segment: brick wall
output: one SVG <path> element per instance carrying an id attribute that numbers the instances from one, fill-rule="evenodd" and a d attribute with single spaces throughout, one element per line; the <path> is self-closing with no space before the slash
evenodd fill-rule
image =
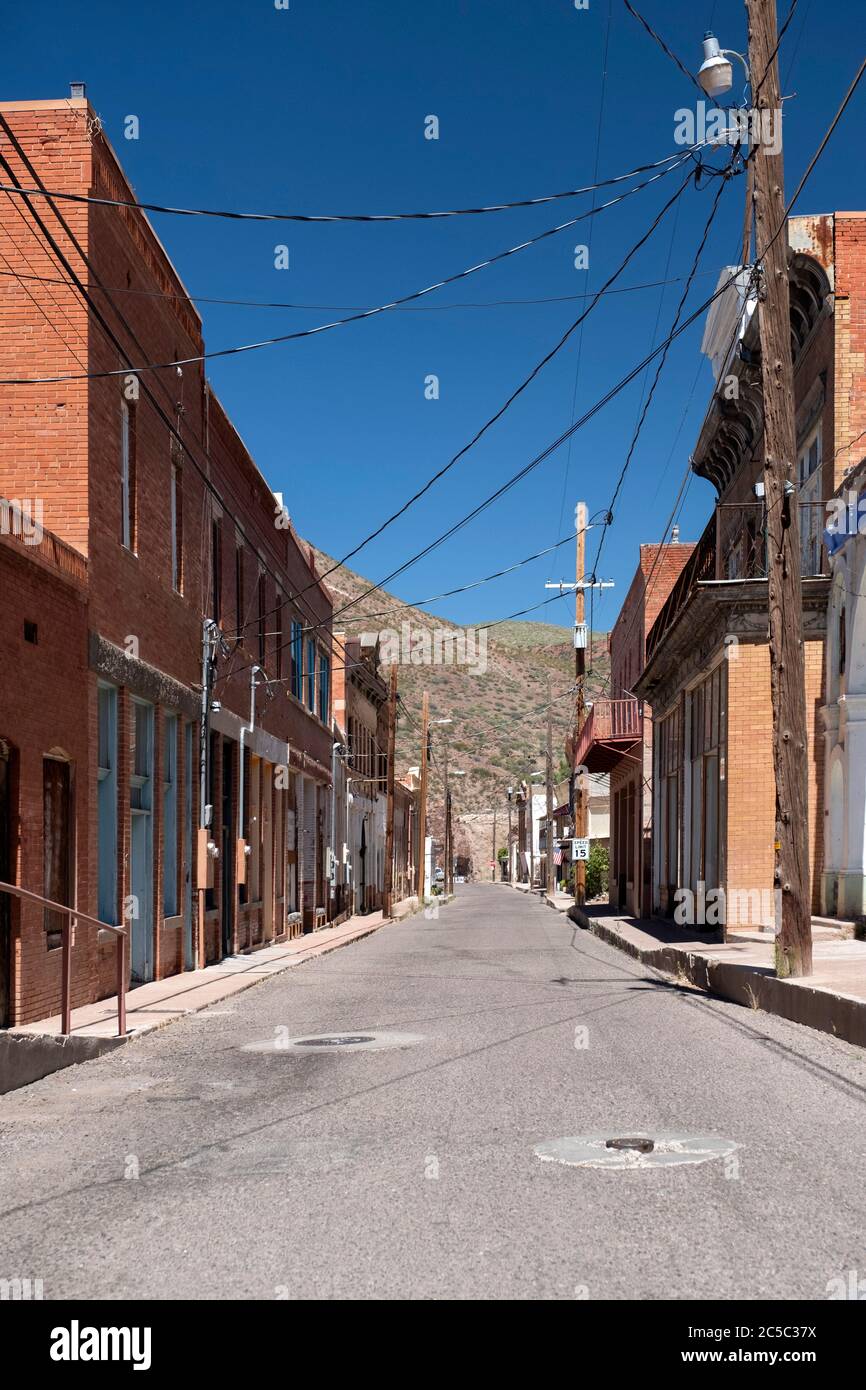
<path id="1" fill-rule="evenodd" d="M 92 795 L 92 773 L 88 752 L 86 591 L 82 582 L 64 577 L 23 543 L 0 535 L 0 651 L 0 736 L 11 748 L 11 857 L 14 883 L 43 894 L 43 758 L 52 753 L 70 762 L 76 830 L 72 902 L 89 911 L 95 894 L 91 822 L 86 810 Z M 42 908 L 13 900 L 11 913 L 12 1023 L 19 1024 L 60 1012 L 61 949 L 48 949 Z M 79 923 L 72 944 L 72 1006 L 95 997 L 100 956 L 113 949 L 97 946 L 95 929 Z M 37 625 L 35 644 L 24 639 L 24 620 Z"/>
<path id="2" fill-rule="evenodd" d="M 833 486 L 825 489 L 826 496 L 843 481 L 846 473 L 866 457 L 866 213 L 838 212 L 834 219 L 835 243 L 835 354 L 836 408 L 834 453 L 839 450 L 833 470 Z M 825 447 L 825 458 L 832 456 Z"/>
<path id="3" fill-rule="evenodd" d="M 87 370 L 89 354 L 87 312 L 75 291 L 53 281 L 67 278 L 35 230 L 36 216 L 53 223 L 53 233 L 65 253 L 73 251 L 70 234 L 58 227 L 43 198 L 32 199 L 33 212 L 19 196 L 4 195 L 0 209 L 0 266 L 22 276 L 0 275 L 0 374 L 4 377 L 38 377 Z M 87 383 L 81 381 L 4 387 L 0 396 L 0 489 L 9 496 L 42 498 L 45 526 L 86 554 L 88 540 L 87 451 Z M 0 122 L 0 153 L 24 188 L 35 186 L 27 159 L 60 191 L 85 192 L 90 180 L 92 149 L 86 134 L 86 102 L 72 99 L 68 102 L 0 103 L 0 116 L 8 122 L 25 155 L 23 160 Z M 88 209 L 83 205 L 67 204 L 65 215 L 73 234 L 87 247 Z M 0 164 L 4 183 L 13 181 Z"/>
<path id="4" fill-rule="evenodd" d="M 736 659 L 728 662 L 727 795 L 727 852 L 726 893 L 739 889 L 772 890 L 774 865 L 775 788 L 773 764 L 769 648 L 765 645 L 739 643 Z M 823 700 L 823 642 L 812 639 L 805 642 L 806 690 L 808 728 L 808 807 L 813 911 L 820 911 L 820 885 L 823 866 L 823 739 L 818 712 Z"/>

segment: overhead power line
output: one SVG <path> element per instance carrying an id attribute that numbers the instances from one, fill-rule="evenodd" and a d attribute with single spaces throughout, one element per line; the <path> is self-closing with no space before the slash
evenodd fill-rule
<path id="1" fill-rule="evenodd" d="M 643 245 L 647 242 L 666 214 L 685 192 L 693 177 L 690 171 L 685 180 L 660 210 L 640 238 L 632 246 L 614 271 L 592 298 L 589 304 L 567 329 L 557 342 L 533 368 L 493 415 L 489 417 L 466 444 L 459 450 L 398 508 L 348 552 L 343 555 L 318 577 L 323 580 L 347 563 L 403 515 L 464 457 L 502 416 L 563 347 L 577 328 L 582 324 L 598 303 L 604 291 L 612 285 Z"/>
<path id="2" fill-rule="evenodd" d="M 94 380 L 173 369 L 215 359 L 238 355 L 313 336 L 385 313 L 419 299 L 491 266 L 612 207 L 679 168 L 691 157 L 686 152 L 682 158 L 623 193 L 577 216 L 454 274 L 421 289 L 366 310 L 310 328 L 299 330 L 250 343 L 210 351 L 160 363 L 147 362 L 137 366 L 91 372 L 59 374 L 41 377 L 21 378 L 0 378 L 0 385 L 50 384 L 83 379 Z"/>
<path id="3" fill-rule="evenodd" d="M 83 281 L 85 289 L 107 294 L 119 294 L 162 299 L 195 304 L 213 304 L 222 306 L 307 311 L 360 311 L 375 306 L 350 304 L 329 304 L 293 301 L 268 301 L 199 295 L 194 292 L 185 294 L 128 287 L 106 286 Z M 482 301 L 463 301 L 425 305 L 398 306 L 393 313 L 435 313 L 446 311 L 508 307 L 535 307 L 541 305 L 575 302 L 593 297 L 592 290 L 578 294 L 527 298 L 504 298 Z M 14 278 L 22 282 L 34 282 L 76 288 L 72 281 L 62 276 L 41 276 L 8 269 L 0 271 L 0 276 Z M 674 276 L 666 279 L 640 283 L 608 290 L 605 295 L 629 294 L 681 282 L 684 277 Z M 714 270 L 702 274 L 716 274 Z"/>
<path id="4" fill-rule="evenodd" d="M 332 617 L 334 621 L 350 608 L 370 595 L 383 589 L 384 585 L 425 557 L 477 517 L 542 463 L 566 441 L 571 434 L 583 427 L 643 371 L 647 364 L 656 359 L 670 343 L 680 336 L 719 298 L 736 282 L 736 275 L 731 275 L 677 327 L 675 331 L 641 360 L 612 388 L 533 459 L 474 508 L 421 550 L 377 583 L 333 612 Z M 560 599 L 557 593 L 551 601 Z"/>
<path id="5" fill-rule="evenodd" d="M 406 220 L 427 220 L 479 215 L 540 205 L 572 198 L 623 182 L 641 173 L 647 172 L 679 159 L 681 152 L 677 151 L 659 160 L 644 164 L 618 175 L 595 181 L 587 185 L 551 194 L 475 207 L 380 214 L 306 214 L 294 212 L 258 212 L 182 207 L 135 200 L 127 200 L 80 194 L 41 187 L 27 188 L 0 184 L 0 190 L 23 196 L 35 196 L 74 203 L 189 217 L 200 217 L 259 222 L 287 221 L 304 223 L 375 222 L 392 222 Z"/>
<path id="6" fill-rule="evenodd" d="M 388 609 L 373 613 L 363 613 L 364 620 L 383 617 L 403 611 L 408 608 L 419 608 L 474 589 L 501 578 L 570 543 L 585 530 L 591 529 L 592 521 L 587 527 L 571 533 L 552 544 L 517 562 L 482 578 L 426 598 L 412 601 L 399 601 Z M 304 632 L 311 631 L 313 627 L 305 627 Z"/>
<path id="7" fill-rule="evenodd" d="M 623 485 L 660 379 L 675 332 L 677 328 L 715 218 L 727 181 L 720 180 L 716 193 L 682 293 L 676 309 L 671 328 L 657 363 L 654 377 L 637 423 L 605 517 L 592 570 L 592 578 L 596 577 L 599 561 L 607 532 L 614 519 L 613 510 Z M 738 153 L 735 149 L 728 172 L 732 176 Z"/>
<path id="8" fill-rule="evenodd" d="M 627 9 L 668 57 L 673 61 L 680 71 L 697 89 L 703 99 L 705 95 L 693 72 L 684 64 L 665 41 L 652 27 L 649 23 L 630 2 L 630 0 L 623 0 Z"/>
<path id="9" fill-rule="evenodd" d="M 531 473 L 565 442 L 575 432 L 583 427 L 638 376 L 645 366 L 663 352 L 666 346 L 689 328 L 718 297 L 735 282 L 735 277 L 731 276 L 678 327 L 673 335 L 650 352 L 613 387 L 534 458 L 468 513 L 420 551 L 368 590 L 367 594 L 375 592 L 426 556 L 474 519 Z M 364 598 L 365 593 L 334 612 L 335 619 L 350 606 Z"/>

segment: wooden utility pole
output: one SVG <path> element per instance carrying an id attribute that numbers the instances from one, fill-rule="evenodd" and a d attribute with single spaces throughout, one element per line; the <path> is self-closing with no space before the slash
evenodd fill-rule
<path id="1" fill-rule="evenodd" d="M 587 505 L 582 501 L 577 503 L 575 511 L 576 553 L 575 621 L 577 629 L 585 623 L 585 594 L 582 584 L 585 577 L 585 536 L 587 525 Z M 586 717 L 585 698 L 585 648 L 578 645 L 575 649 L 575 671 L 576 693 L 574 746 L 575 752 Z M 587 834 L 587 794 L 584 787 L 584 777 L 581 773 L 574 788 L 575 834 L 576 838 L 585 838 Z M 585 861 L 579 860 L 574 863 L 574 889 L 575 903 L 581 907 L 585 901 Z"/>
<path id="2" fill-rule="evenodd" d="M 513 881 L 512 860 L 512 806 L 510 792 L 507 809 L 508 821 L 507 856 L 507 878 L 509 883 Z"/>
<path id="3" fill-rule="evenodd" d="M 496 871 L 497 861 L 496 850 L 497 828 L 497 809 L 494 807 L 493 816 L 492 860 L 493 865 L 492 870 L 492 880 L 496 882 Z"/>
<path id="4" fill-rule="evenodd" d="M 397 666 L 392 664 L 390 671 L 388 718 L 387 786 L 386 836 L 385 849 L 384 880 L 384 917 L 391 917 L 393 909 L 394 852 L 395 789 L 395 755 L 397 712 Z"/>
<path id="5" fill-rule="evenodd" d="M 546 792 L 547 796 L 546 813 L 546 884 L 548 893 L 553 894 L 556 884 L 553 839 L 553 756 L 552 723 L 551 683 L 548 675 L 547 688 L 548 703 L 547 718 L 546 776 Z"/>
<path id="6" fill-rule="evenodd" d="M 419 902 L 423 903 L 425 892 L 426 862 L 427 789 L 428 769 L 429 717 L 429 693 L 424 690 L 422 704 L 422 720 L 421 781 L 419 797 L 419 839 L 420 843 L 419 858 L 418 889 Z"/>
<path id="7" fill-rule="evenodd" d="M 452 891 L 451 877 L 451 803 L 449 783 L 448 754 L 448 738 L 446 729 L 442 735 L 444 806 L 444 886 L 446 895 Z"/>
<path id="8" fill-rule="evenodd" d="M 776 912 L 776 970 L 779 977 L 802 976 L 812 972 L 805 679 L 802 628 L 801 564 L 796 469 L 796 441 L 790 327 L 787 230 L 785 214 L 783 160 L 780 136 L 782 115 L 776 54 L 777 38 L 776 0 L 746 0 L 749 20 L 749 64 L 754 103 L 752 140 L 754 169 L 755 255 L 761 270 L 758 305 L 763 406 L 764 485 L 768 556 L 768 594 L 774 765 L 776 788 L 775 889 L 782 908 Z"/>

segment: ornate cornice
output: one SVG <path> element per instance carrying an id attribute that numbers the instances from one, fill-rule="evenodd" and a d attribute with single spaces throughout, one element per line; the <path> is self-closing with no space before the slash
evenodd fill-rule
<path id="1" fill-rule="evenodd" d="M 754 454 L 763 432 L 758 313 L 754 313 L 749 321 L 740 343 L 712 397 L 692 459 L 693 471 L 711 482 L 720 496 L 727 490 L 741 468 Z M 833 296 L 829 279 L 818 261 L 803 252 L 789 254 L 790 317 L 792 354 L 795 367 L 822 319 L 832 313 Z"/>

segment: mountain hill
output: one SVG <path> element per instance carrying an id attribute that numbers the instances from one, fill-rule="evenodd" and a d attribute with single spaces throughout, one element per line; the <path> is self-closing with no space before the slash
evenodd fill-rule
<path id="1" fill-rule="evenodd" d="M 370 583 L 343 565 L 325 580 L 334 600 L 335 611 L 351 600 L 354 606 L 334 620 L 335 631 L 349 635 L 372 634 L 380 637 L 383 662 L 401 645 L 398 689 L 409 718 L 401 710 L 397 735 L 397 776 L 419 764 L 422 691 L 429 691 L 431 720 L 451 718 L 451 725 L 432 727 L 434 764 L 431 769 L 430 810 L 432 834 L 441 834 L 443 742 L 447 736 L 449 768 L 467 775 L 451 779 L 453 814 L 491 812 L 494 806 L 505 808 L 505 788 L 545 766 L 548 679 L 552 690 L 554 776 L 560 780 L 565 773 L 565 741 L 573 722 L 574 656 L 571 627 L 523 620 L 500 622 L 483 632 L 481 625 L 473 631 L 405 603 L 382 589 L 369 594 Z M 607 634 L 596 633 L 586 662 L 592 673 L 587 682 L 587 700 L 592 700 L 604 687 L 609 669 Z M 326 554 L 311 546 L 319 574 L 330 569 L 335 562 Z M 411 664 L 412 646 L 433 658 L 431 664 Z M 448 648 L 453 643 L 455 657 L 468 656 L 468 664 L 447 664 Z M 467 630 L 471 634 L 462 653 L 459 644 Z"/>

